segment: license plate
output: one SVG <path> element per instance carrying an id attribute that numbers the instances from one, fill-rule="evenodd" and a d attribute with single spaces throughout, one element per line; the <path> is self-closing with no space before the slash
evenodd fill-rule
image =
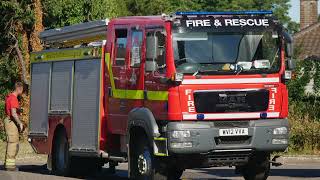
<path id="1" fill-rule="evenodd" d="M 219 135 L 222 136 L 243 136 L 248 135 L 248 128 L 231 128 L 229 129 L 219 129 Z"/>

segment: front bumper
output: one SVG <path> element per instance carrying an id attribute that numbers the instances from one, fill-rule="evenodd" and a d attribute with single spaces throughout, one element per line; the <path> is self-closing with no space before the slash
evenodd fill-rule
<path id="1" fill-rule="evenodd" d="M 192 154 L 207 153 L 217 151 L 236 151 L 240 150 L 272 152 L 277 151 L 284 151 L 288 146 L 288 131 L 284 134 L 274 134 L 273 130 L 276 128 L 285 127 L 289 130 L 289 124 L 287 119 L 266 119 L 264 120 L 231 121 L 206 121 L 170 122 L 167 126 L 168 148 L 169 154 Z M 238 128 L 236 127 L 248 128 L 248 136 L 233 136 L 223 137 L 219 136 L 219 129 L 234 128 Z M 190 137 L 174 138 L 172 136 L 173 131 L 186 131 L 186 130 L 190 132 Z M 181 148 L 174 145 L 179 144 L 184 144 L 187 146 Z M 279 143 L 280 140 L 283 143 Z M 275 141 L 279 142 L 275 143 Z"/>

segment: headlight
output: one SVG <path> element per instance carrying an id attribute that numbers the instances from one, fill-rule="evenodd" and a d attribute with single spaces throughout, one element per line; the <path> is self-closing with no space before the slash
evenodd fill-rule
<path id="1" fill-rule="evenodd" d="M 190 131 L 186 130 L 187 131 L 174 131 L 172 132 L 172 136 L 173 138 L 177 138 L 178 139 L 191 137 L 191 135 Z"/>
<path id="2" fill-rule="evenodd" d="M 276 135 L 284 135 L 288 133 L 288 131 L 286 127 L 279 127 L 281 128 L 276 128 L 273 130 L 273 134 Z"/>

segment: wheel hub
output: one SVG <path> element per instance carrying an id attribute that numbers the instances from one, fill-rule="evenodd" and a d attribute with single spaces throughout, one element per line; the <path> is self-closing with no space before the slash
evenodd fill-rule
<path id="1" fill-rule="evenodd" d="M 138 156 L 138 169 L 140 174 L 144 175 L 149 174 L 150 169 L 151 165 L 151 156 L 149 152 L 147 151 L 144 152 L 144 153 Z"/>

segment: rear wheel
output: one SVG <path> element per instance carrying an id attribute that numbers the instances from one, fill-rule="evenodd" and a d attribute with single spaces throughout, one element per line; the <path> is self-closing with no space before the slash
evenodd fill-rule
<path id="1" fill-rule="evenodd" d="M 70 161 L 71 159 L 69 151 L 69 145 L 66 134 L 64 130 L 61 130 L 61 131 L 57 133 L 54 139 L 52 153 L 52 170 L 54 174 L 62 176 L 66 176 L 70 174 Z"/>
<path id="2" fill-rule="evenodd" d="M 100 159 L 83 157 L 72 157 L 70 154 L 69 149 L 69 145 L 66 133 L 63 129 L 61 131 L 57 133 L 54 139 L 52 155 L 52 170 L 53 174 L 61 176 L 78 176 L 78 175 L 82 176 L 94 174 L 102 169 L 103 164 L 101 160 Z"/>
<path id="3" fill-rule="evenodd" d="M 270 164 L 269 160 L 270 158 L 270 154 L 266 153 L 258 153 L 250 159 L 247 165 L 240 167 L 240 171 L 241 171 L 245 180 L 265 180 L 268 178 L 270 170 Z"/>

